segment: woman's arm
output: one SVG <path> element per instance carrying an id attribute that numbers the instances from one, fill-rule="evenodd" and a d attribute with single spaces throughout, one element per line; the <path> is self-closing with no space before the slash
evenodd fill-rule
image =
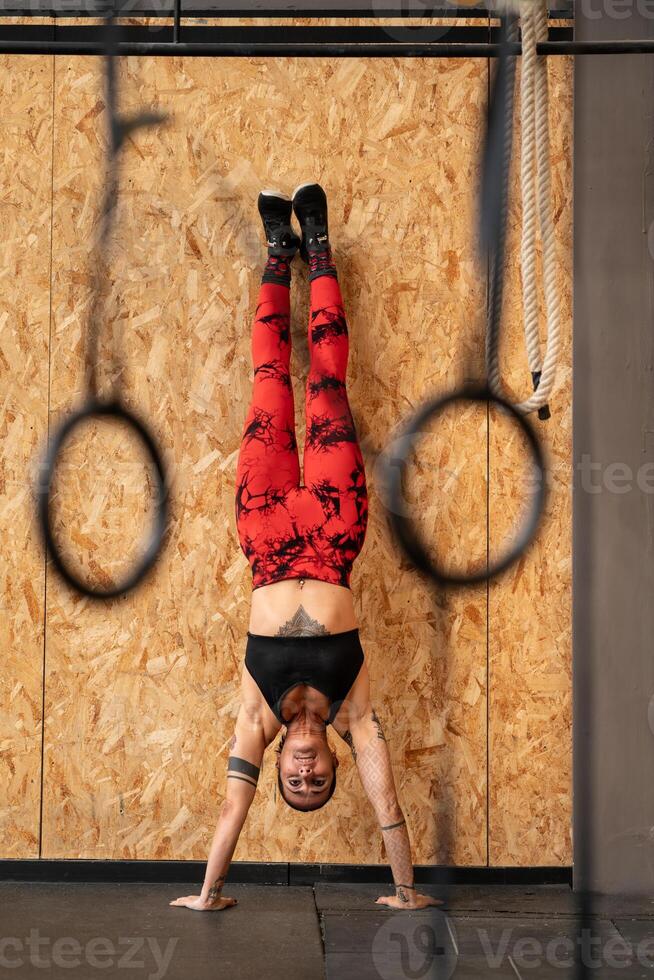
<path id="1" fill-rule="evenodd" d="M 397 895 L 380 897 L 376 902 L 396 908 L 417 909 L 432 905 L 441 904 L 438 900 L 419 894 L 414 887 L 414 874 L 410 843 L 405 819 L 398 801 L 387 743 L 379 719 L 369 700 L 363 711 L 350 715 L 348 729 L 341 735 L 350 747 L 365 791 L 373 807 L 381 829 L 385 848 L 391 868 Z"/>
<path id="2" fill-rule="evenodd" d="M 240 782 L 228 782 L 226 798 L 222 804 L 218 821 L 207 862 L 204 881 L 200 897 L 205 907 L 210 909 L 223 908 L 236 903 L 236 899 L 222 898 L 222 892 L 230 863 L 256 791 L 256 783 Z"/>
<path id="3" fill-rule="evenodd" d="M 237 904 L 235 899 L 222 897 L 222 891 L 229 866 L 239 837 L 255 794 L 258 777 L 265 747 L 263 728 L 247 707 L 242 706 L 237 720 L 235 733 L 230 742 L 230 753 L 228 765 L 226 797 L 222 805 L 208 859 L 201 895 L 181 897 L 169 904 L 199 910 L 220 910 Z"/>

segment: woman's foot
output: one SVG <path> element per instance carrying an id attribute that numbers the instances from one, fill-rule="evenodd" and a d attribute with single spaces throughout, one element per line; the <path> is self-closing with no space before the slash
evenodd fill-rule
<path id="1" fill-rule="evenodd" d="M 300 245 L 300 240 L 291 227 L 293 205 L 291 200 L 282 193 L 275 190 L 264 190 L 259 194 L 258 208 L 264 227 L 268 252 L 268 260 L 262 281 L 290 285 L 290 264 Z"/>
<path id="2" fill-rule="evenodd" d="M 328 228 L 328 210 L 326 194 L 323 188 L 317 183 L 308 183 L 299 186 L 294 192 L 292 205 L 302 232 L 302 241 L 300 247 L 300 254 L 310 267 L 309 279 L 311 280 L 321 275 L 329 275 L 336 276 L 336 271 L 332 260 Z"/>
<path id="3" fill-rule="evenodd" d="M 258 203 L 258 209 L 263 222 L 269 254 L 292 259 L 301 243 L 291 226 L 292 210 L 292 201 L 281 192 L 273 190 L 264 190 L 259 194 Z"/>

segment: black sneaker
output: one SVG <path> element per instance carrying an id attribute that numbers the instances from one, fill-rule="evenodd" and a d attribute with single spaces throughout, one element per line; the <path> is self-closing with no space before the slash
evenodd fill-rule
<path id="1" fill-rule="evenodd" d="M 258 209 L 262 219 L 266 236 L 269 256 L 274 256 L 292 259 L 300 245 L 300 240 L 291 227 L 292 210 L 293 206 L 292 201 L 280 192 L 273 190 L 264 190 L 259 194 L 258 203 Z"/>
<path id="2" fill-rule="evenodd" d="M 309 253 L 328 252 L 330 247 L 328 233 L 328 210 L 326 194 L 323 188 L 317 183 L 308 183 L 299 186 L 294 192 L 292 204 L 302 232 L 302 239 L 300 247 L 300 254 L 304 261 L 309 262 Z"/>

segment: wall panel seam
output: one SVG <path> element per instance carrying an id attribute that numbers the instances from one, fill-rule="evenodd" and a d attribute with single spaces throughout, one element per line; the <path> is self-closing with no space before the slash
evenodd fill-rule
<path id="1" fill-rule="evenodd" d="M 53 251 L 54 227 L 54 154 L 55 128 L 56 56 L 53 54 L 51 81 L 52 89 L 51 114 L 51 176 L 49 286 L 48 359 L 46 425 L 46 439 L 49 443 L 51 381 L 52 343 Z M 47 602 L 47 548 L 43 546 L 44 578 L 43 609 L 43 648 L 42 681 L 41 758 L 39 824 L 39 858 L 42 858 L 43 832 L 44 772 L 46 673 Z"/>

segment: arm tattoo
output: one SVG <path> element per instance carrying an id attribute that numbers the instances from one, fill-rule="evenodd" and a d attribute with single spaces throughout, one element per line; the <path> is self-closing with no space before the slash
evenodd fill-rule
<path id="1" fill-rule="evenodd" d="M 247 761 L 231 755 L 228 760 L 228 773 L 227 778 L 233 778 L 248 782 L 252 786 L 256 787 L 260 771 L 260 769 Z"/>
<path id="2" fill-rule="evenodd" d="M 397 822 L 390 825 L 382 826 L 381 829 L 383 831 L 387 831 L 401 826 L 407 823 L 404 818 Z"/>
<path id="3" fill-rule="evenodd" d="M 353 759 L 356 763 L 357 755 L 352 736 L 350 731 L 348 730 L 343 734 L 343 739 L 349 747 L 351 751 Z"/>
<path id="4" fill-rule="evenodd" d="M 371 718 L 376 727 L 377 731 L 377 737 L 382 740 L 386 741 L 382 728 L 381 724 L 376 713 L 374 709 L 373 709 Z"/>
<path id="5" fill-rule="evenodd" d="M 208 893 L 208 899 L 212 901 L 219 897 L 223 887 L 226 876 L 221 874 L 214 882 Z"/>
<path id="6" fill-rule="evenodd" d="M 228 744 L 228 748 L 229 748 L 231 752 L 235 747 L 237 741 L 235 733 L 231 738 Z"/>
<path id="7" fill-rule="evenodd" d="M 397 885 L 396 888 L 397 889 L 396 893 L 401 902 L 407 904 L 410 902 L 410 896 L 407 895 L 405 890 L 416 890 L 411 886 L 401 885 Z"/>
<path id="8" fill-rule="evenodd" d="M 277 636 L 312 636 L 329 635 L 329 631 L 321 624 L 310 616 L 301 604 L 297 611 L 290 620 L 279 629 Z"/>

